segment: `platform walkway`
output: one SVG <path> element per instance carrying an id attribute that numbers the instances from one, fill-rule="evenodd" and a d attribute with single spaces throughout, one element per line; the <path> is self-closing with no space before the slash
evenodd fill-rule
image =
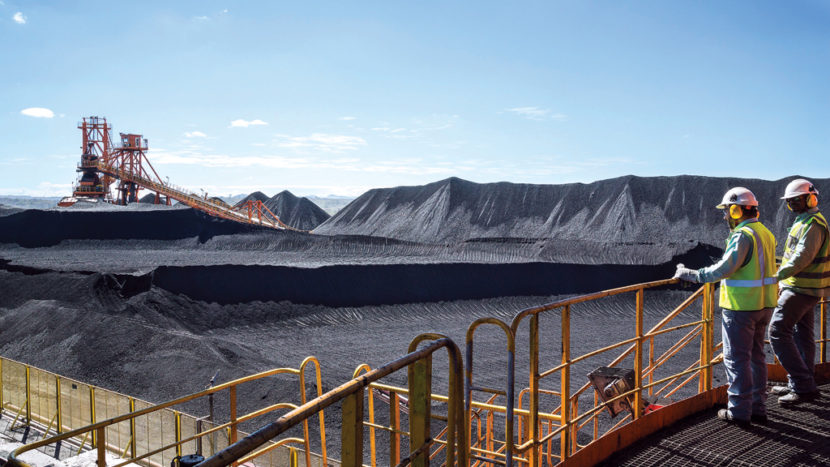
<path id="1" fill-rule="evenodd" d="M 767 403 L 769 421 L 767 425 L 753 424 L 748 430 L 716 419 L 717 408 L 696 414 L 641 440 L 610 458 L 604 465 L 643 466 L 826 466 L 830 465 L 830 382 L 820 386 L 821 397 L 811 402 L 803 403 L 791 408 L 780 407 L 775 396 L 769 396 Z"/>

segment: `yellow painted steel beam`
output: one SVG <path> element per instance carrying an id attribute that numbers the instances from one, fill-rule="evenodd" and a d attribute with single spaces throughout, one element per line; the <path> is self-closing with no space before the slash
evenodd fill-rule
<path id="1" fill-rule="evenodd" d="M 91 424 L 96 425 L 95 399 L 95 390 L 94 386 L 89 385 L 89 396 L 90 414 L 90 418 Z M 92 448 L 97 446 L 97 429 L 95 430 L 90 430 L 92 438 L 91 443 Z"/>
<path id="2" fill-rule="evenodd" d="M 357 391 L 350 394 L 343 399 L 342 408 L 341 459 L 342 465 L 353 466 L 363 466 L 363 426 L 364 396 L 362 388 Z"/>
<path id="3" fill-rule="evenodd" d="M 130 446 L 130 450 L 131 458 L 135 458 L 137 453 L 136 444 L 137 435 L 135 417 L 131 417 L 129 420 L 130 438 L 131 439 Z M 129 399 L 129 409 L 131 413 L 135 411 L 135 400 L 132 396 Z"/>
<path id="4" fill-rule="evenodd" d="M 390 435 L 389 444 L 390 465 L 397 465 L 400 461 L 400 445 L 401 441 L 399 396 L 396 392 L 391 392 L 390 395 L 389 407 L 390 409 L 389 413 L 390 425 L 393 431 Z"/>
<path id="5" fill-rule="evenodd" d="M 31 422 L 32 418 L 31 413 L 31 390 L 30 373 L 30 369 L 29 365 L 25 365 L 25 381 L 26 399 L 25 408 L 26 420 L 27 424 Z"/>
<path id="6" fill-rule="evenodd" d="M 416 455 L 420 448 L 424 446 L 431 437 L 430 428 L 431 406 L 430 398 L 431 388 L 431 356 L 427 356 L 409 365 L 408 374 L 410 397 L 409 431 L 410 435 L 410 459 L 413 467 L 423 467 L 428 465 L 429 457 L 428 452 L 422 452 Z"/>
<path id="7" fill-rule="evenodd" d="M 530 360 L 529 377 L 530 385 L 530 400 L 528 428 L 529 432 L 527 436 L 528 440 L 535 446 L 538 441 L 539 433 L 538 415 L 539 413 L 539 316 L 538 313 L 531 315 L 529 328 Z M 531 449 L 528 458 L 531 466 L 535 467 L 540 464 L 540 459 L 536 449 Z"/>
<path id="8" fill-rule="evenodd" d="M 634 370 L 634 376 L 635 380 L 634 384 L 636 391 L 634 396 L 633 417 L 635 419 L 639 418 L 643 409 L 642 390 L 643 385 L 642 378 L 643 340 L 644 298 L 644 290 L 640 289 L 636 291 L 635 307 L 636 305 L 635 324 L 635 335 L 637 338 L 635 345 Z"/>

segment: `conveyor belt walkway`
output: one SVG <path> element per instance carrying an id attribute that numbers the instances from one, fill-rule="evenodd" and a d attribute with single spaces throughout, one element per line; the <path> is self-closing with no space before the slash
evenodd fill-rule
<path id="1" fill-rule="evenodd" d="M 604 465 L 643 466 L 711 466 L 719 465 L 740 466 L 807 466 L 830 465 L 830 382 L 820 386 L 821 397 L 811 402 L 803 403 L 791 408 L 780 407 L 775 396 L 769 397 L 767 401 L 769 421 L 767 425 L 753 424 L 748 430 L 716 419 L 717 408 L 700 412 L 654 434 L 621 451 L 608 460 Z"/>
<path id="2" fill-rule="evenodd" d="M 290 230 L 301 231 L 284 223 L 260 201 L 249 203 L 238 208 L 223 205 L 208 199 L 204 199 L 190 194 L 185 190 L 169 184 L 157 182 L 128 171 L 100 162 L 82 163 L 82 167 L 94 167 L 99 171 L 114 178 L 134 183 L 140 186 L 181 202 L 195 209 L 203 211 L 211 215 L 234 221 L 262 226 L 280 230 Z"/>

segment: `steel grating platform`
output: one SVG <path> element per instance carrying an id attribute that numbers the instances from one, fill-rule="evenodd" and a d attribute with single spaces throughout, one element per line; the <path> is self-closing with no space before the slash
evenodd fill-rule
<path id="1" fill-rule="evenodd" d="M 742 466 L 830 466 L 830 382 L 819 386 L 822 396 L 813 401 L 802 403 L 792 408 L 779 407 L 776 396 L 770 396 L 767 401 L 769 421 L 767 425 L 754 424 L 747 430 L 716 419 L 717 408 L 696 414 L 654 434 L 615 454 L 602 465 L 647 466 L 708 466 L 719 465 Z"/>

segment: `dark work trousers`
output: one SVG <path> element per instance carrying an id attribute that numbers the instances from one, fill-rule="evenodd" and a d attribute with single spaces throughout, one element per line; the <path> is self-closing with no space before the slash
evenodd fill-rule
<path id="1" fill-rule="evenodd" d="M 817 387 L 814 377 L 815 358 L 814 309 L 820 298 L 793 292 L 785 288 L 781 292 L 770 323 L 770 339 L 773 350 L 781 364 L 788 373 L 788 385 L 796 393 L 810 393 L 816 391 Z"/>

